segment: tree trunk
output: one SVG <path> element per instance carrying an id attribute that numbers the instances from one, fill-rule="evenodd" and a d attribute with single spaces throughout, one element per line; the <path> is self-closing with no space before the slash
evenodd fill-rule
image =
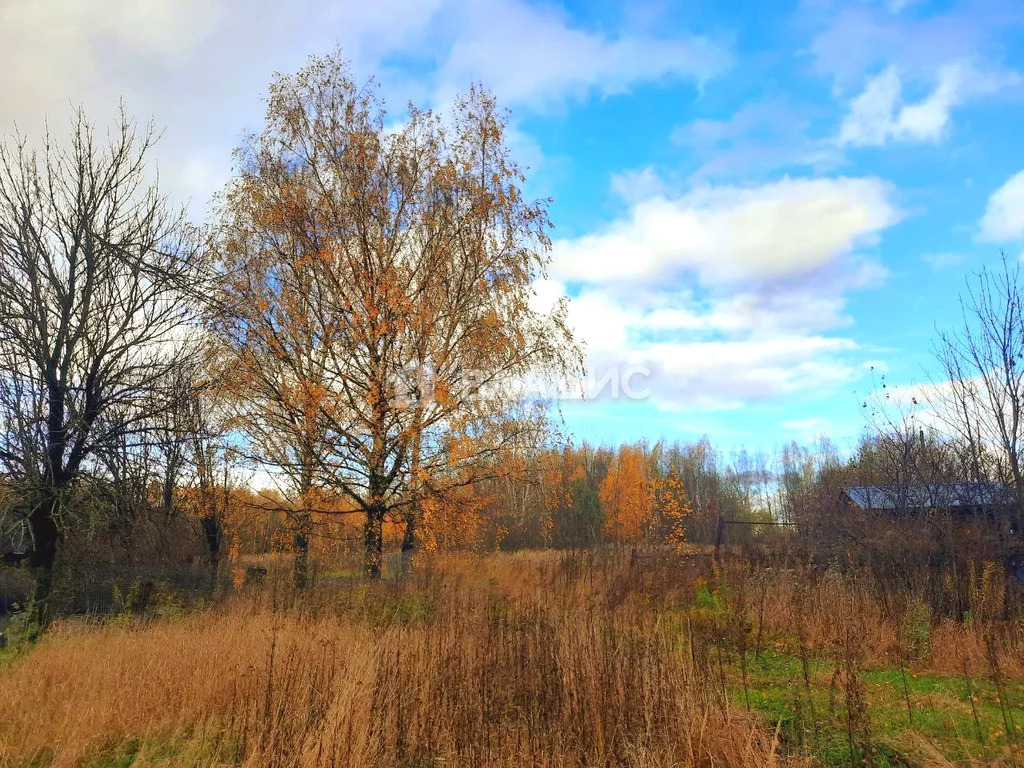
<path id="1" fill-rule="evenodd" d="M 30 563 L 36 580 L 34 599 L 36 619 L 40 629 L 44 629 L 52 617 L 51 598 L 55 564 L 61 536 L 56 520 L 59 501 L 51 494 L 45 494 L 44 498 L 28 518 L 33 541 Z"/>
<path id="2" fill-rule="evenodd" d="M 311 519 L 309 513 L 304 511 L 297 523 L 297 529 L 293 538 L 294 565 L 293 574 L 294 585 L 299 590 L 305 589 L 308 584 L 308 562 L 309 542 L 311 531 Z"/>
<path id="3" fill-rule="evenodd" d="M 382 530 L 384 514 L 383 505 L 373 504 L 366 511 L 366 519 L 364 529 L 364 575 L 371 579 L 379 579 L 382 574 L 383 548 L 383 534 Z"/>
<path id="4" fill-rule="evenodd" d="M 406 511 L 405 520 L 405 528 L 401 548 L 401 576 L 403 579 L 409 576 L 412 566 L 412 557 L 414 553 L 416 540 L 416 531 L 415 527 L 417 511 L 415 501 L 407 513 Z"/>
<path id="5" fill-rule="evenodd" d="M 414 416 L 414 431 L 410 466 L 411 484 L 411 495 L 410 504 L 405 514 L 405 528 L 401 548 L 401 578 L 405 578 L 410 574 L 416 541 L 416 523 L 417 517 L 420 513 L 420 488 L 421 484 L 420 471 L 420 459 L 422 439 L 422 422 L 423 410 L 422 401 L 418 401 Z"/>
<path id="6" fill-rule="evenodd" d="M 202 518 L 201 523 L 208 554 L 211 574 L 211 592 L 215 591 L 219 582 L 219 574 L 220 554 L 222 538 L 222 529 L 219 519 L 215 513 Z"/>

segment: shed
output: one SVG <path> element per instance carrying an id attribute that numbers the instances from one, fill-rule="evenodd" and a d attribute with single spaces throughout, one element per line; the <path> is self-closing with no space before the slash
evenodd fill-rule
<path id="1" fill-rule="evenodd" d="M 948 483 L 865 486 L 852 486 L 844 489 L 843 493 L 848 502 L 863 510 L 916 513 L 932 510 L 944 510 L 960 516 L 994 515 L 1004 511 L 1009 513 L 1015 503 L 1015 497 L 1012 491 L 1004 482 L 959 482 Z"/>

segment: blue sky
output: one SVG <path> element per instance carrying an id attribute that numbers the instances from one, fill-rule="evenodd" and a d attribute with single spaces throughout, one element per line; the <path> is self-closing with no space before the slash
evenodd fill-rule
<path id="1" fill-rule="evenodd" d="M 167 127 L 157 150 L 163 184 L 201 216 L 210 196 L 228 178 L 231 147 L 261 119 L 261 96 L 273 70 L 295 71 L 307 55 L 342 46 L 359 76 L 376 75 L 396 112 L 407 100 L 442 108 L 472 81 L 482 81 L 511 111 L 511 141 L 530 178 L 528 192 L 553 198 L 554 242 L 550 279 L 539 288 L 539 305 L 561 294 L 572 297 L 572 318 L 596 379 L 610 370 L 648 372 L 649 398 L 566 402 L 562 407 L 569 428 L 589 440 L 690 439 L 707 432 L 719 444 L 767 447 L 828 432 L 844 446 L 864 427 L 859 402 L 879 374 L 904 385 L 927 378 L 935 329 L 957 322 L 957 296 L 967 274 L 997 260 L 1001 247 L 1016 259 L 1024 248 L 1024 4 L 1016 0 L 814 0 L 729 2 L 530 2 L 526 0 L 380 0 L 374 2 L 243 0 L 9 0 L 0 7 L 0 125 L 38 134 L 46 115 L 58 131 L 71 103 L 81 103 L 94 115 L 109 115 L 121 96 L 132 113 Z"/>

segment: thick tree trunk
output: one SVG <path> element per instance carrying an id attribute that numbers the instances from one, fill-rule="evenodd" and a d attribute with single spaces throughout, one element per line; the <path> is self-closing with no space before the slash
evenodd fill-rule
<path id="1" fill-rule="evenodd" d="M 28 519 L 33 541 L 30 563 L 36 580 L 34 599 L 36 619 L 40 629 L 44 628 L 52 618 L 52 609 L 51 600 L 55 565 L 61 537 L 57 521 L 58 500 L 47 494 Z"/>
<path id="2" fill-rule="evenodd" d="M 302 590 L 308 586 L 309 558 L 309 545 L 313 530 L 312 509 L 312 489 L 313 485 L 312 468 L 312 451 L 306 450 L 303 454 L 303 473 L 300 480 L 299 493 L 300 509 L 295 512 L 295 530 L 293 538 L 293 580 L 295 588 Z"/>
<path id="3" fill-rule="evenodd" d="M 382 574 L 383 550 L 383 528 L 384 508 L 378 504 L 373 504 L 366 511 L 366 520 L 364 526 L 364 575 L 371 579 L 379 579 Z"/>

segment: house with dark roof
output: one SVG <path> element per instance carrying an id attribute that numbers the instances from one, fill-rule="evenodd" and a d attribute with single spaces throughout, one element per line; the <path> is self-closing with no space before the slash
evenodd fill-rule
<path id="1" fill-rule="evenodd" d="M 994 517 L 1006 514 L 1012 520 L 1015 497 L 1012 491 L 1006 484 L 998 482 L 962 482 L 956 483 L 915 484 L 868 486 L 853 486 L 843 489 L 843 494 L 847 502 L 859 509 L 867 511 L 918 514 L 930 511 L 946 511 L 957 516 L 972 517 L 982 515 Z"/>
<path id="2" fill-rule="evenodd" d="M 894 518 L 911 519 L 941 512 L 950 515 L 960 536 L 974 540 L 979 531 L 978 523 L 989 526 L 993 532 L 1003 531 L 999 538 L 1009 533 L 1008 539 L 1004 539 L 1007 571 L 1024 584 L 1024 543 L 1015 524 L 1015 495 L 1006 484 L 998 482 L 963 482 L 951 483 L 866 486 L 849 486 L 842 490 L 843 499 L 851 509 Z"/>

